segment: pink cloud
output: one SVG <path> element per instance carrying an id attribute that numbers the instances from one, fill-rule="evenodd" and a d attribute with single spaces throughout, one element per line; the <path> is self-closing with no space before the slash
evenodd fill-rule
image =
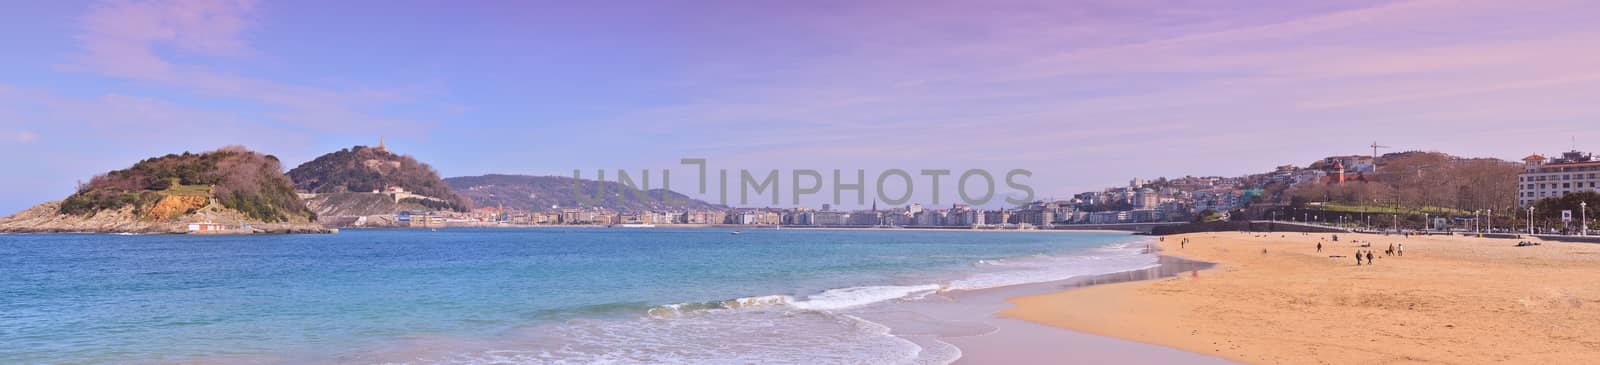
<path id="1" fill-rule="evenodd" d="M 215 1 L 191 0 L 146 1 L 116 0 L 96 5 L 81 21 L 85 32 L 78 38 L 85 52 L 76 59 L 80 66 L 116 76 L 140 79 L 160 80 L 173 78 L 174 67 L 154 52 L 156 46 L 170 46 L 183 51 L 212 56 L 240 56 L 248 53 L 250 48 L 237 36 L 249 24 L 244 15 L 253 8 L 253 1 Z"/>
<path id="2" fill-rule="evenodd" d="M 38 135 L 32 132 L 28 131 L 22 131 L 17 133 L 14 137 L 15 141 L 22 143 L 29 143 L 35 141 L 40 137 Z"/>
<path id="3" fill-rule="evenodd" d="M 410 93 L 367 89 L 335 90 L 259 78 L 175 62 L 160 52 L 167 49 L 192 55 L 245 61 L 256 52 L 239 36 L 255 26 L 249 15 L 254 8 L 254 1 L 158 0 L 154 1 L 114 0 L 95 5 L 81 21 L 82 33 L 77 38 L 82 50 L 66 68 L 116 77 L 177 87 L 207 95 L 248 100 L 277 108 L 267 114 L 284 123 L 315 129 L 340 131 L 350 125 L 378 126 L 414 130 L 427 126 L 425 122 L 368 114 L 360 110 L 379 104 L 402 101 L 398 96 Z"/>

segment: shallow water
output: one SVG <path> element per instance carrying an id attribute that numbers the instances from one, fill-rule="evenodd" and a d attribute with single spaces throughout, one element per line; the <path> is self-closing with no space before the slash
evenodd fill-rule
<path id="1" fill-rule="evenodd" d="M 968 290 L 1041 282 L 1153 267 L 1156 256 L 1141 253 L 1136 237 L 1111 233 L 961 232 L 849 230 L 746 230 L 738 236 L 720 229 L 542 229 L 346 230 L 338 235 L 247 236 L 129 236 L 77 234 L 0 236 L 0 363 L 164 363 L 176 361 L 210 363 L 741 363 L 764 362 L 851 363 L 945 363 L 960 355 L 954 347 L 908 337 L 859 315 L 883 311 L 882 305 Z"/>

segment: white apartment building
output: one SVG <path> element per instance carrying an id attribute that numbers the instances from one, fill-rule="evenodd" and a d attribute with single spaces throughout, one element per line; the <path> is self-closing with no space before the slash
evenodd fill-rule
<path id="1" fill-rule="evenodd" d="M 1591 154 L 1574 151 L 1562 153 L 1562 157 L 1551 159 L 1536 154 L 1524 158 L 1525 168 L 1519 175 L 1519 202 L 1521 206 L 1529 206 L 1541 198 L 1558 197 L 1574 192 L 1589 191 L 1600 191 L 1600 160 L 1595 160 Z"/>

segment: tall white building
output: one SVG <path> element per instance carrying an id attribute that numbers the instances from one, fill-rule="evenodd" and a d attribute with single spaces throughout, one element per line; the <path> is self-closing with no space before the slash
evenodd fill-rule
<path id="1" fill-rule="evenodd" d="M 1574 151 L 1562 153 L 1562 157 L 1551 159 L 1535 154 L 1524 158 L 1525 168 L 1519 175 L 1519 202 L 1521 206 L 1528 206 L 1543 198 L 1558 197 L 1574 192 L 1589 191 L 1600 191 L 1600 161 L 1595 160 L 1591 154 Z"/>

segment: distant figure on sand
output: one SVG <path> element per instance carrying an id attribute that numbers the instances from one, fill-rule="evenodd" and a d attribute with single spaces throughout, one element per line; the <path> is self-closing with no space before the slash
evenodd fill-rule
<path id="1" fill-rule="evenodd" d="M 1362 253 L 1359 249 L 1355 255 L 1355 256 L 1357 263 L 1358 266 L 1361 266 L 1362 260 Z"/>
<path id="2" fill-rule="evenodd" d="M 1322 249 L 1322 244 L 1320 241 L 1317 243 L 1316 250 L 1319 254 L 1320 253 Z"/>
<path id="3" fill-rule="evenodd" d="M 1400 243 L 1398 246 L 1397 251 L 1397 255 L 1402 256 L 1403 256 L 1403 243 Z"/>
<path id="4" fill-rule="evenodd" d="M 1180 242 L 1180 249 L 1184 248 L 1189 240 L 1186 238 L 1181 241 Z"/>
<path id="5" fill-rule="evenodd" d="M 1369 265 L 1373 264 L 1375 263 L 1374 258 L 1372 251 L 1369 251 L 1366 253 L 1367 257 L 1367 261 Z"/>

